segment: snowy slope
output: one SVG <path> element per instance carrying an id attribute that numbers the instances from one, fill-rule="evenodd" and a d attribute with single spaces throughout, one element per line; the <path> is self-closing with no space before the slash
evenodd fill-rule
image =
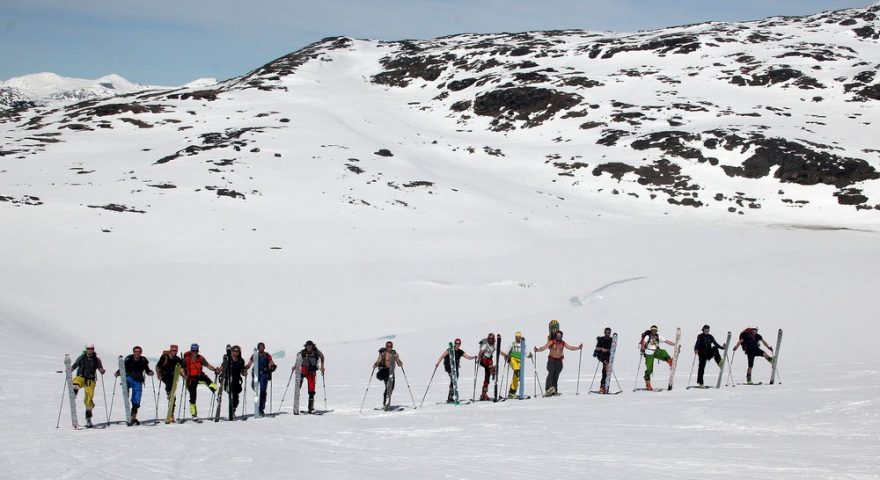
<path id="1" fill-rule="evenodd" d="M 878 370 L 872 364 L 873 297 L 880 260 L 877 211 L 839 203 L 843 189 L 860 189 L 868 207 L 879 202 L 872 172 L 880 166 L 870 124 L 878 120 L 874 102 L 841 84 L 880 62 L 877 40 L 852 31 L 877 26 L 875 8 L 742 24 L 709 24 L 627 35 L 562 32 L 454 37 L 410 44 L 330 38 L 226 83 L 128 95 L 53 109 L 34 109 L 3 119 L 0 165 L 0 388 L 3 473 L 12 478 L 160 478 L 192 476 L 289 478 L 293 473 L 338 478 L 502 478 L 513 474 L 585 477 L 602 471 L 608 478 L 705 478 L 876 478 L 876 447 L 880 438 Z M 228 342 L 248 349 L 261 340 L 280 356 L 272 398 L 278 409 L 296 350 L 310 338 L 327 354 L 327 415 L 214 423 L 72 431 L 64 410 L 57 430 L 63 355 L 94 341 L 106 365 L 138 343 L 153 358 L 169 343 L 197 343 L 214 364 Z M 506 344 L 518 329 L 534 345 L 555 317 L 571 343 L 586 345 L 578 381 L 578 353 L 567 352 L 558 398 L 451 407 L 444 405 L 446 376 L 439 370 L 421 409 L 388 414 L 372 410 L 382 402 L 377 380 L 368 377 L 377 349 L 390 337 L 403 358 L 407 377 L 396 386 L 394 404 L 419 403 L 444 344 L 459 336 L 470 354 L 488 331 L 501 332 Z M 779 385 L 686 391 L 693 340 L 705 322 L 717 337 L 756 324 L 770 342 L 777 328 L 785 329 Z M 684 345 L 673 392 L 631 392 L 638 379 L 637 335 L 655 322 L 668 337 L 681 326 Z M 621 334 L 616 373 L 624 393 L 614 396 L 586 395 L 596 365 L 589 352 L 606 324 Z M 584 98 L 547 116 L 503 92 L 532 85 Z M 754 57 L 746 86 L 712 64 L 732 62 L 742 55 Z M 700 48 L 686 54 L 640 47 L 693 34 Z M 782 62 L 803 74 L 778 84 L 747 85 Z M 114 390 L 110 374 L 98 391 L 96 419 L 104 418 Z M 807 51 L 800 42 L 821 43 L 834 59 L 775 55 Z M 784 159 L 766 175 L 738 176 L 763 159 Z M 639 140 L 671 129 L 684 133 L 643 149 Z M 824 87 L 802 90 L 792 83 L 807 73 Z M 155 406 L 148 383 L 141 418 L 153 418 Z M 734 381 L 743 381 L 745 360 L 740 351 L 733 360 Z M 776 169 L 807 165 L 801 176 L 776 178 Z M 463 396 L 472 395 L 473 369 L 464 367 Z M 567 66 L 591 80 L 563 84 Z M 768 364 L 757 360 L 755 379 L 768 381 Z M 658 165 L 676 165 L 680 173 L 653 175 Z M 528 366 L 526 391 L 535 392 L 534 371 Z M 198 408 L 205 413 L 211 399 L 202 389 Z M 432 64 L 424 59 L 450 54 L 457 59 Z M 468 78 L 477 80 L 459 91 L 447 87 Z M 668 368 L 659 365 L 655 383 L 665 383 Z M 746 141 L 729 150 L 733 129 Z M 117 391 L 112 420 L 123 415 Z M 603 58 L 610 48 L 639 47 Z M 540 354 L 538 372 L 542 384 L 546 354 Z M 622 130 L 617 142 L 596 142 Z"/>

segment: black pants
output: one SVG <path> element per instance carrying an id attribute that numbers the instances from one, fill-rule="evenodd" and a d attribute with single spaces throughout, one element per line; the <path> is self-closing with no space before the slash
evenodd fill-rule
<path id="1" fill-rule="evenodd" d="M 551 386 L 558 391 L 558 379 L 563 367 L 562 359 L 557 359 L 552 357 L 548 357 L 548 361 L 547 366 L 548 374 L 546 379 L 545 390 L 546 392 Z"/>
<path id="2" fill-rule="evenodd" d="M 698 356 L 699 360 L 697 382 L 699 385 L 703 385 L 704 381 L 704 373 L 706 364 L 709 359 L 714 359 L 715 363 L 720 365 L 721 359 L 719 352 L 715 349 L 714 354 L 708 356 L 700 355 Z"/>
<path id="3" fill-rule="evenodd" d="M 240 393 L 242 390 L 242 385 L 240 379 L 238 383 L 233 382 L 227 386 L 226 390 L 229 394 L 229 417 L 230 419 L 234 418 L 235 413 L 239 404 L 240 398 Z"/>
<path id="4" fill-rule="evenodd" d="M 209 386 L 212 382 L 209 377 L 202 372 L 198 377 L 194 378 L 191 377 L 187 379 L 187 387 L 189 394 L 189 404 L 196 404 L 197 391 L 197 387 L 199 383 L 203 383 Z"/>

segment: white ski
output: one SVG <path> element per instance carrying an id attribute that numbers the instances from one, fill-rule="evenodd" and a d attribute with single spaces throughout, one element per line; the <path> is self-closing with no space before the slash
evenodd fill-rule
<path id="1" fill-rule="evenodd" d="M 674 378 L 675 373 L 680 349 L 681 328 L 676 328 L 676 336 L 673 355 L 673 361 L 670 370 L 668 386 L 668 390 L 672 390 L 673 386 Z"/>

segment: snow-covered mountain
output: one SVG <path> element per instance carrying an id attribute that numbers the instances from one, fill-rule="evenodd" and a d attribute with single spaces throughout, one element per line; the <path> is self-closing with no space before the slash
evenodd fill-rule
<path id="1" fill-rule="evenodd" d="M 65 77 L 52 73 L 46 72 L 11 78 L 0 83 L 0 110 L 15 109 L 24 107 L 43 106 L 55 107 L 86 100 L 123 95 L 152 89 L 168 87 L 149 86 L 133 83 L 118 75 L 107 75 L 94 80 Z"/>
<path id="2" fill-rule="evenodd" d="M 600 34 L 576 30 L 489 35 L 457 35 L 430 41 L 382 42 L 336 38 L 325 40 L 274 61 L 246 75 L 209 87 L 193 87 L 137 93 L 11 116 L 4 121 L 4 156 L 21 159 L 31 155 L 77 157 L 75 143 L 88 142 L 89 157 L 76 160 L 94 181 L 109 182 L 96 158 L 116 145 L 133 147 L 127 162 L 136 176 L 161 177 L 175 184 L 174 163 L 223 162 L 206 170 L 202 186 L 245 200 L 250 190 L 270 194 L 259 182 L 225 167 L 244 162 L 259 172 L 276 158 L 322 156 L 356 185 L 348 199 L 365 206 L 394 205 L 396 190 L 462 189 L 461 179 L 431 177 L 378 182 L 391 164 L 418 168 L 425 153 L 482 167 L 501 163 L 531 188 L 564 197 L 605 198 L 608 202 L 647 205 L 656 211 L 677 207 L 761 218 L 874 222 L 880 208 L 880 147 L 876 138 L 880 79 L 875 78 L 880 62 L 878 6 L 793 18 L 777 18 L 745 23 L 708 23 L 633 34 Z M 20 199 L 38 194 L 7 189 L 0 194 Z M 123 195 L 113 203 L 140 204 L 150 201 Z M 224 171 L 223 182 L 208 179 Z M 6 175 L 18 174 L 13 161 Z M 334 127 L 337 122 L 346 125 L 345 133 Z"/>
<path id="3" fill-rule="evenodd" d="M 461 36 L 411 43 L 328 38 L 232 80 L 10 112 L 0 117 L 0 428 L 4 433 L 3 474 L 17 478 L 184 478 L 197 476 L 285 478 L 296 475 L 337 478 L 505 478 L 516 475 L 623 478 L 875 478 L 880 430 L 880 373 L 874 364 L 877 273 L 880 269 L 877 113 L 878 8 L 733 24 L 711 23 L 627 35 L 569 31 Z M 198 343 L 211 364 L 219 364 L 227 344 L 240 344 L 246 352 L 263 340 L 278 362 L 269 409 L 291 412 L 293 358 L 307 339 L 316 342 L 329 361 L 316 399 L 332 413 L 217 423 L 148 426 L 167 406 L 163 385 L 148 378 L 140 411 L 141 427 L 124 428 L 113 364 L 137 344 L 154 360 L 167 345 Z M 505 346 L 521 330 L 529 348 L 543 343 L 549 319 L 560 320 L 566 341 L 586 351 L 566 351 L 559 397 L 541 398 L 547 353 L 526 364 L 525 388 L 530 400 L 447 406 L 447 375 L 436 367 L 438 356 L 455 337 L 471 355 L 488 332 L 501 333 Z M 764 386 L 742 386 L 748 362 L 740 350 L 720 370 L 710 361 L 706 375 L 728 387 L 685 390 L 694 381 L 692 344 L 705 323 L 719 341 L 754 325 L 770 343 L 784 329 L 777 385 L 769 386 L 769 362 L 756 358 L 753 375 Z M 108 369 L 96 391 L 95 419 L 109 428 L 73 432 L 62 390 L 61 358 L 93 342 Z M 653 323 L 669 338 L 682 328 L 682 348 L 671 392 L 634 392 L 645 380 L 638 335 Z M 391 400 L 406 412 L 375 411 L 383 398 L 372 365 L 386 340 L 392 340 L 404 364 Z M 620 395 L 596 395 L 598 366 L 590 351 L 606 325 L 619 334 L 613 388 Z M 462 361 L 462 398 L 478 393 L 483 372 Z M 653 385 L 667 385 L 670 369 L 658 362 Z M 213 399 L 199 386 L 198 410 L 203 418 Z M 254 411 L 251 386 L 241 406 Z"/>

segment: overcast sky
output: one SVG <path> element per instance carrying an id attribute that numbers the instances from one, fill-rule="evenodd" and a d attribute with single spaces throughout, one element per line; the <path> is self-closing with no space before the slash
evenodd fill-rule
<path id="1" fill-rule="evenodd" d="M 71 77 L 96 78 L 113 72 L 139 83 L 174 86 L 205 77 L 223 79 L 239 75 L 324 37 L 339 35 L 383 40 L 422 39 L 463 32 L 489 33 L 574 28 L 598 31 L 635 31 L 714 20 L 721 21 L 752 20 L 778 15 L 802 15 L 874 4 L 874 0 L 426 0 L 0 0 L 0 80 L 25 74 L 48 71 Z"/>

